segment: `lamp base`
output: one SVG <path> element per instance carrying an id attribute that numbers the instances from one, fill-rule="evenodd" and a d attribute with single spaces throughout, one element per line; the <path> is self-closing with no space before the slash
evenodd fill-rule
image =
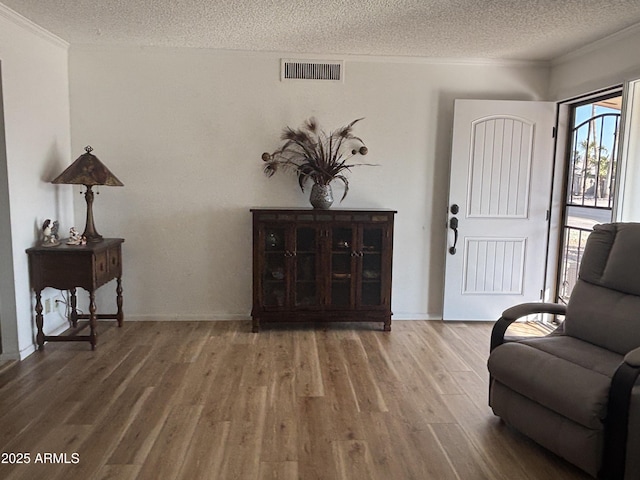
<path id="1" fill-rule="evenodd" d="M 94 224 L 92 208 L 94 196 L 91 185 L 84 185 L 87 189 L 85 193 L 85 199 L 87 204 L 86 225 L 83 234 L 87 241 L 91 243 L 101 242 L 103 238 L 96 230 Z"/>
<path id="2" fill-rule="evenodd" d="M 95 233 L 91 235 L 92 234 L 87 234 L 85 230 L 85 234 L 84 232 L 83 235 L 88 243 L 95 243 L 103 241 L 103 236 L 100 235 Z"/>

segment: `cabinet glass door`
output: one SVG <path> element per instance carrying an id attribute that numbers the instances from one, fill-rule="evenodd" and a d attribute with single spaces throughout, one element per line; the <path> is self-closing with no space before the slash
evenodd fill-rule
<path id="1" fill-rule="evenodd" d="M 382 258 L 384 233 L 382 228 L 364 226 L 362 233 L 362 238 L 361 253 L 362 263 L 360 283 L 361 288 L 360 293 L 360 304 L 366 306 L 374 306 L 382 304 L 382 280 L 383 276 L 382 267 L 383 263 Z"/>
<path id="2" fill-rule="evenodd" d="M 264 265 L 262 275 L 262 292 L 263 304 L 266 306 L 284 306 L 286 301 L 286 282 L 287 278 L 286 259 L 286 232 L 284 228 L 267 226 L 264 231 Z"/>
<path id="3" fill-rule="evenodd" d="M 352 263 L 352 259 L 355 258 L 352 254 L 353 250 L 353 228 L 349 227 L 332 228 L 331 239 L 331 298 L 330 305 L 349 307 L 352 303 L 352 276 L 353 272 Z"/>
<path id="4" fill-rule="evenodd" d="M 301 307 L 318 305 L 317 258 L 317 229 L 310 227 L 296 227 L 295 272 L 295 285 L 294 289 L 295 305 Z"/>

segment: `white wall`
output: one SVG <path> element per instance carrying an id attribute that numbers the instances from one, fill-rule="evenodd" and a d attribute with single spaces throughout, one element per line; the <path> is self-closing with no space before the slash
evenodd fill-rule
<path id="1" fill-rule="evenodd" d="M 308 207 L 308 193 L 300 193 L 295 178 L 279 174 L 268 180 L 262 173 L 261 153 L 277 148 L 282 127 L 297 125 L 314 115 L 326 129 L 333 129 L 359 117 L 366 117 L 355 129 L 370 147 L 367 160 L 381 166 L 356 168 L 350 175 L 350 194 L 340 207 L 377 207 L 398 209 L 395 237 L 393 304 L 394 318 L 437 318 L 441 316 L 447 191 L 453 105 L 454 98 L 545 99 L 549 70 L 540 66 L 492 64 L 448 64 L 407 59 L 347 57 L 345 83 L 281 82 L 278 77 L 281 55 L 189 49 L 178 49 L 71 46 L 70 53 L 72 156 L 78 156 L 86 144 L 92 144 L 95 153 L 126 185 L 122 188 L 103 187 L 94 204 L 96 227 L 103 236 L 124 236 L 124 299 L 127 319 L 207 319 L 248 318 L 251 307 L 251 228 L 249 208 L 255 206 Z M 83 228 L 85 206 L 81 196 L 75 195 L 77 227 Z M 101 293 L 98 309 L 111 309 L 113 292 Z"/>
<path id="2" fill-rule="evenodd" d="M 33 351 L 34 339 L 34 318 L 25 249 L 34 244 L 38 226 L 47 218 L 57 219 L 63 224 L 69 224 L 73 215 L 72 202 L 69 193 L 47 183 L 69 163 L 70 147 L 67 45 L 0 4 L 0 56 L 4 118 L 4 142 L 0 141 L 0 195 L 2 201 L 0 219 L 0 254 L 2 270 L 0 277 L 0 317 L 2 332 L 2 359 L 23 357 Z M 47 323 L 47 330 L 54 330 L 63 323 L 60 317 L 52 317 Z"/>
<path id="3" fill-rule="evenodd" d="M 640 45 L 640 23 L 604 39 L 593 43 L 554 61 L 551 70 L 549 90 L 549 99 L 559 101 L 564 100 L 620 84 L 624 82 L 640 78 L 640 62 L 637 49 Z"/>

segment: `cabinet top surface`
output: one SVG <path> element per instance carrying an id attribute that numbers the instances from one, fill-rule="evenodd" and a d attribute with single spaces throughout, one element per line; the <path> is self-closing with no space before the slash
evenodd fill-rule
<path id="1" fill-rule="evenodd" d="M 119 238 L 104 238 L 101 242 L 89 243 L 85 245 L 67 245 L 66 243 L 68 239 L 66 238 L 60 240 L 60 244 L 56 246 L 51 246 L 47 247 L 39 245 L 27 249 L 25 253 L 32 254 L 49 253 L 53 254 L 58 253 L 68 253 L 72 252 L 82 254 L 90 254 L 101 251 L 114 245 L 123 243 L 125 239 Z"/>
<path id="2" fill-rule="evenodd" d="M 336 213 L 334 214 L 363 213 L 374 213 L 378 212 L 383 213 L 397 213 L 397 211 L 392 209 L 378 208 L 364 208 L 342 209 L 337 208 L 324 210 L 325 209 L 316 209 L 309 207 L 288 208 L 270 207 L 255 207 L 250 209 L 251 212 L 258 212 L 262 213 L 266 212 L 283 213 L 287 212 L 302 213 L 327 214 Z"/>

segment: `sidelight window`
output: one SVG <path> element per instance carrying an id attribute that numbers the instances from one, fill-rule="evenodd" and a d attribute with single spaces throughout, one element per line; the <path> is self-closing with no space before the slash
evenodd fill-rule
<path id="1" fill-rule="evenodd" d="M 587 238 L 596 224 L 611 222 L 616 189 L 616 173 L 622 97 L 618 93 L 572 106 L 571 113 L 571 124 L 566 172 L 564 216 L 558 287 L 558 300 L 567 303 L 577 279 L 578 271 Z"/>

